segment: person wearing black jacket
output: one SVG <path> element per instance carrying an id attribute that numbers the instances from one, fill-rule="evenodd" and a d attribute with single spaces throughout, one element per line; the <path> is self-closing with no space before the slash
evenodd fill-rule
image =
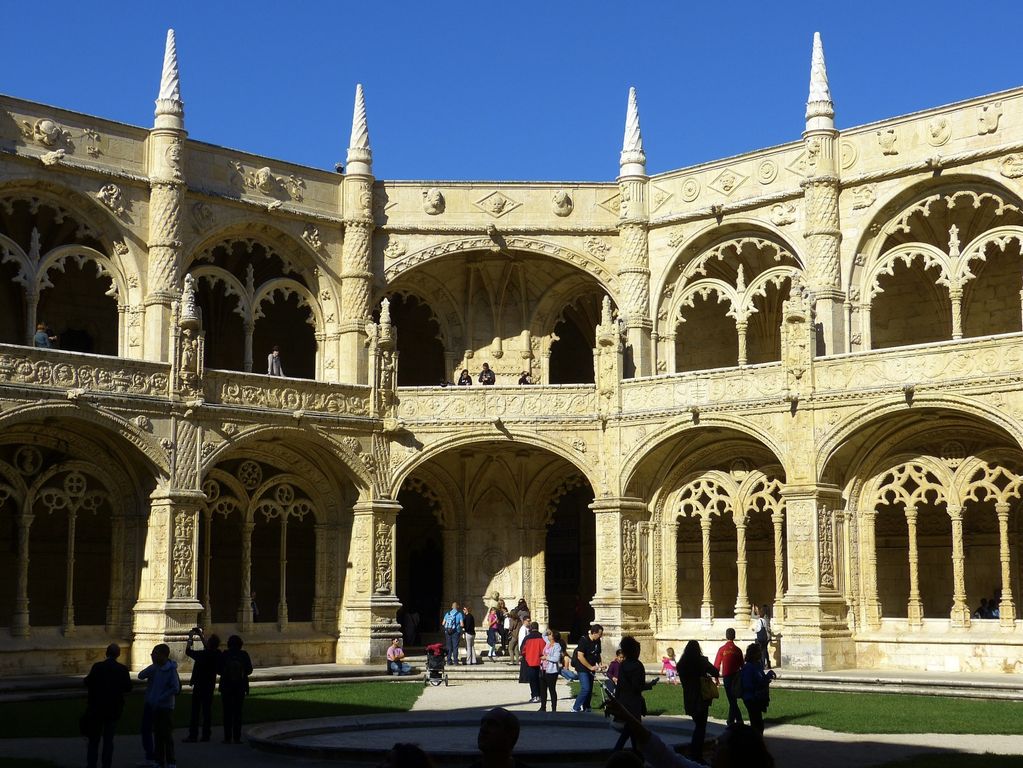
<path id="1" fill-rule="evenodd" d="M 212 712 L 212 704 L 220 655 L 219 645 L 220 641 L 218 636 L 214 634 L 204 638 L 201 628 L 196 628 L 189 633 L 185 654 L 194 660 L 191 678 L 192 693 L 189 732 L 183 742 L 196 742 L 198 738 L 200 716 L 202 723 L 202 732 L 201 741 L 209 741 L 211 736 Z M 197 637 L 203 644 L 203 650 L 195 651 L 192 644 Z"/>
<path id="2" fill-rule="evenodd" d="M 646 707 L 643 692 L 651 689 L 656 682 L 656 678 L 649 684 L 646 680 L 645 667 L 639 659 L 640 653 L 640 644 L 631 636 L 624 636 L 620 644 L 624 659 L 619 668 L 618 679 L 613 696 L 632 716 L 641 721 L 646 712 Z M 624 724 L 622 732 L 613 750 L 617 751 L 623 748 L 627 740 L 631 739 L 633 751 L 639 751 L 635 734 L 628 721 L 623 719 Z"/>
<path id="3" fill-rule="evenodd" d="M 242 649 L 244 641 L 237 635 L 231 635 L 227 642 L 227 650 L 220 655 L 218 667 L 220 678 L 219 687 L 223 709 L 224 743 L 241 743 L 242 709 L 245 695 L 249 692 L 249 676 L 254 671 L 249 654 Z"/>
<path id="4" fill-rule="evenodd" d="M 466 603 L 463 608 L 463 628 L 466 651 L 466 658 L 463 663 L 470 665 L 477 665 L 478 661 L 474 646 L 476 626 L 475 618 L 472 613 L 470 605 Z"/>
<path id="5" fill-rule="evenodd" d="M 116 661 L 121 651 L 116 643 L 107 646 L 105 660 L 95 663 L 83 682 L 88 690 L 88 700 L 86 712 L 82 719 L 82 731 L 88 737 L 87 756 L 87 768 L 97 768 L 100 742 L 102 738 L 102 768 L 110 768 L 112 761 L 115 726 L 123 711 L 125 694 L 131 692 L 132 684 L 127 667 Z"/>
<path id="6" fill-rule="evenodd" d="M 693 718 L 694 728 L 691 740 L 689 759 L 698 762 L 702 762 L 704 740 L 709 712 L 710 700 L 704 698 L 702 679 L 711 678 L 716 681 L 719 676 L 719 672 L 702 653 L 699 643 L 695 640 L 689 640 L 677 665 L 677 669 L 683 691 L 684 712 Z"/>

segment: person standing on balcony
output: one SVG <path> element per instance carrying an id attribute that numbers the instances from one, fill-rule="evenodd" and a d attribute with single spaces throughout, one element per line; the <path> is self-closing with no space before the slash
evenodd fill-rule
<path id="1" fill-rule="evenodd" d="M 54 348 L 58 337 L 54 335 L 49 335 L 49 331 L 45 323 L 39 323 L 36 327 L 36 332 L 33 338 L 33 343 L 36 348 Z"/>
<path id="2" fill-rule="evenodd" d="M 479 383 L 483 385 L 494 385 L 496 382 L 496 378 L 494 373 L 490 368 L 488 363 L 484 362 L 482 365 L 482 369 L 478 378 Z"/>
<path id="3" fill-rule="evenodd" d="M 268 367 L 267 372 L 267 376 L 273 376 L 282 377 L 285 375 L 283 371 L 282 362 L 280 355 L 280 351 L 278 346 L 274 346 L 271 352 L 268 356 L 267 363 Z"/>
<path id="4" fill-rule="evenodd" d="M 459 377 L 457 383 L 458 386 L 471 386 L 473 382 L 472 377 L 468 369 L 462 369 Z"/>

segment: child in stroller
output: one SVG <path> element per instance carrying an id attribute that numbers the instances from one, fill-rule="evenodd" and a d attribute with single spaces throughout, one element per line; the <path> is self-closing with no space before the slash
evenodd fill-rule
<path id="1" fill-rule="evenodd" d="M 425 648 L 426 654 L 427 683 L 433 686 L 439 686 L 442 682 L 446 687 L 448 684 L 448 679 L 445 669 L 445 664 L 446 650 L 443 643 L 427 644 Z"/>

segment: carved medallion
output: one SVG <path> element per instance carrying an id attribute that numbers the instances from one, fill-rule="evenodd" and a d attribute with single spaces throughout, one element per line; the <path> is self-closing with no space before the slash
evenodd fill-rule
<path id="1" fill-rule="evenodd" d="M 689 177 L 682 181 L 680 192 L 681 199 L 686 202 L 691 202 L 697 199 L 701 190 L 701 183 L 694 177 Z"/>
<path id="2" fill-rule="evenodd" d="M 932 118 L 925 126 L 925 137 L 928 143 L 932 146 L 941 146 L 947 143 L 951 137 L 951 125 L 949 119 L 943 116 Z"/>
<path id="3" fill-rule="evenodd" d="M 775 161 L 769 159 L 763 161 L 757 166 L 756 173 L 756 177 L 758 182 L 764 185 L 769 184 L 775 180 L 778 174 L 778 167 Z"/>
<path id="4" fill-rule="evenodd" d="M 523 204 L 513 200 L 508 197 L 499 191 L 494 191 L 475 201 L 474 204 L 477 208 L 495 218 L 500 218 Z"/>
<path id="5" fill-rule="evenodd" d="M 717 176 L 708 186 L 726 196 L 730 196 L 733 192 L 747 180 L 749 177 L 731 168 L 726 168 L 720 172 Z"/>
<path id="6" fill-rule="evenodd" d="M 564 190 L 560 190 L 554 194 L 552 201 L 552 210 L 555 215 L 559 217 L 566 217 L 570 215 L 575 207 L 572 199 L 568 192 Z"/>

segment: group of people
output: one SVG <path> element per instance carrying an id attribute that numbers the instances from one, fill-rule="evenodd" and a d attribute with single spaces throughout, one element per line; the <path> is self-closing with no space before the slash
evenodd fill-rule
<path id="1" fill-rule="evenodd" d="M 997 592 L 995 597 L 989 600 L 985 598 L 981 598 L 979 606 L 973 613 L 973 619 L 1000 619 L 1000 597 Z"/>
<path id="2" fill-rule="evenodd" d="M 185 654 L 193 660 L 191 680 L 192 691 L 189 733 L 184 742 L 209 741 L 211 737 L 212 705 L 218 677 L 223 711 L 224 743 L 241 744 L 242 709 L 253 668 L 240 636 L 232 635 L 227 642 L 227 649 L 222 652 L 217 635 L 204 636 L 201 629 L 195 627 L 188 636 Z M 105 660 L 94 664 L 84 681 L 88 694 L 87 707 L 80 724 L 83 734 L 88 737 L 87 768 L 111 768 L 114 730 L 124 710 L 124 696 L 133 689 L 128 668 L 116 660 L 120 657 L 120 646 L 112 644 L 107 647 Z M 175 768 L 176 762 L 173 734 L 173 713 L 177 696 L 182 689 L 177 662 L 172 659 L 169 646 L 163 643 L 155 645 L 151 654 L 151 664 L 138 673 L 138 679 L 147 681 L 141 725 L 141 737 L 147 765 L 153 768 Z M 196 649 L 195 641 L 202 643 L 202 648 Z"/>
<path id="3" fill-rule="evenodd" d="M 496 376 L 494 372 L 490 367 L 488 363 L 484 362 L 476 380 L 482 385 L 487 386 L 491 386 L 496 384 Z M 456 383 L 459 386 L 471 386 L 473 383 L 473 377 L 468 369 L 462 369 Z M 520 372 L 518 380 L 518 385 L 530 385 L 534 383 L 531 374 L 527 369 Z M 445 386 L 450 385 L 450 382 L 445 381 L 440 385 Z"/>

